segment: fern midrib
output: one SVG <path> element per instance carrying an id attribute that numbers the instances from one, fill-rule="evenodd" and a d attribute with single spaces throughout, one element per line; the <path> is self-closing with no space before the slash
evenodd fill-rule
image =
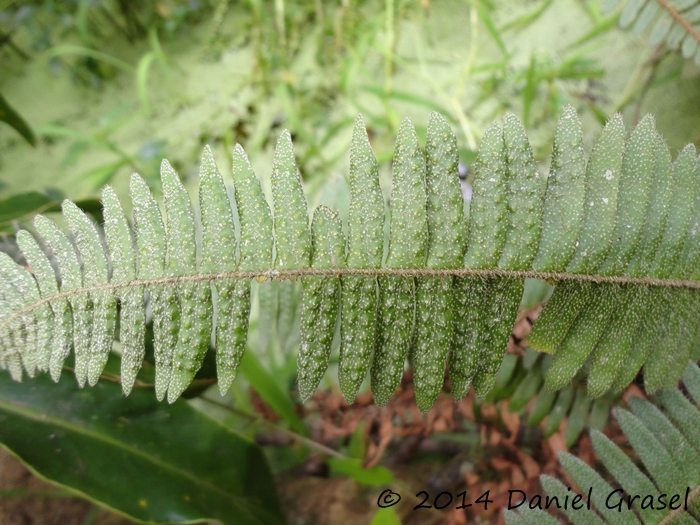
<path id="1" fill-rule="evenodd" d="M 0 400 L 0 410 L 4 410 L 23 417 L 35 420 L 41 423 L 50 423 L 74 432 L 86 435 L 109 444 L 114 447 L 122 449 L 134 455 L 139 456 L 151 463 L 167 471 L 171 472 L 191 481 L 197 485 L 201 485 L 212 491 L 220 494 L 234 505 L 248 514 L 251 519 L 258 519 L 240 500 L 245 498 L 238 498 L 228 493 L 216 485 L 175 467 L 171 464 L 162 461 L 135 448 L 129 447 L 112 438 L 94 431 L 25 407 L 19 407 L 11 403 Z"/>
<path id="2" fill-rule="evenodd" d="M 700 33 L 695 29 L 691 23 L 687 20 L 666 0 L 656 0 L 660 7 L 666 11 L 673 18 L 675 22 L 682 26 L 688 34 L 692 36 L 699 45 L 700 43 Z"/>
<path id="3" fill-rule="evenodd" d="M 510 278 L 534 278 L 555 282 L 570 281 L 634 285 L 673 288 L 700 289 L 700 281 L 679 279 L 581 274 L 565 272 L 543 272 L 532 270 L 477 269 L 469 268 L 441 269 L 424 268 L 412 269 L 377 268 L 332 268 L 328 269 L 300 268 L 301 269 L 279 270 L 275 269 L 251 271 L 236 271 L 135 280 L 117 283 L 110 283 L 77 288 L 47 297 L 12 314 L 0 322 L 0 330 L 8 325 L 15 319 L 27 315 L 40 306 L 77 295 L 101 291 L 115 291 L 120 289 L 162 285 L 173 285 L 185 282 L 219 281 L 229 279 L 257 279 L 268 280 L 275 279 L 284 280 L 310 276 L 334 277 L 353 276 L 393 276 L 409 278 L 414 277 L 445 277 L 449 276 L 489 278 L 497 277 Z"/>

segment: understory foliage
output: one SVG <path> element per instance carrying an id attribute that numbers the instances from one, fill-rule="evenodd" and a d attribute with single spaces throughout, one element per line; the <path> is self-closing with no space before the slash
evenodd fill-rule
<path id="1" fill-rule="evenodd" d="M 629 28 L 635 33 L 648 32 L 648 40 L 651 45 L 665 44 L 671 49 L 679 51 L 685 58 L 692 59 L 700 66 L 700 0 L 608 0 L 604 8 L 605 12 L 620 4 L 624 4 L 619 20 L 619 25 L 623 28 Z"/>
<path id="2" fill-rule="evenodd" d="M 620 488 L 614 488 L 593 468 L 567 452 L 560 452 L 559 460 L 582 494 L 575 509 L 571 505 L 576 494 L 568 491 L 571 487 L 548 475 L 540 475 L 540 482 L 547 496 L 541 496 L 541 501 L 528 501 L 519 508 L 519 513 L 509 510 L 504 511 L 507 525 L 556 524 L 560 523 L 543 509 L 558 509 L 575 525 L 634 524 L 643 523 L 647 525 L 695 524 L 700 508 L 700 404 L 700 368 L 690 361 L 683 375 L 684 387 L 691 397 L 692 402 L 677 388 L 661 391 L 652 402 L 635 397 L 630 398 L 630 410 L 615 408 L 615 417 L 641 463 L 635 462 L 612 441 L 598 430 L 591 430 L 590 434 L 593 446 L 603 465 Z M 591 510 L 586 509 L 589 488 L 591 496 Z"/>
<path id="3" fill-rule="evenodd" d="M 567 448 L 574 446 L 583 431 L 587 429 L 603 430 L 608 420 L 611 405 L 618 403 L 618 396 L 611 395 L 592 400 L 588 397 L 585 386 L 576 380 L 557 392 L 549 390 L 544 383 L 544 379 L 553 357 L 528 348 L 522 356 L 507 352 L 496 376 L 494 387 L 483 401 L 496 403 L 507 400 L 507 410 L 511 413 L 521 413 L 529 426 L 537 426 L 544 422 L 542 426 L 544 436 L 548 438 L 554 434 L 564 425 L 563 437 Z"/>
<path id="4" fill-rule="evenodd" d="M 285 130 L 279 138 L 272 167 L 272 210 L 241 146 L 233 151 L 234 208 L 208 147 L 201 158 L 198 220 L 187 192 L 167 160 L 160 166 L 165 219 L 148 186 L 137 173 L 131 178 L 133 220 L 130 225 L 112 188 L 103 189 L 104 241 L 97 225 L 70 200 L 62 203 L 69 234 L 41 214 L 34 219 L 34 234 L 21 230 L 16 238 L 31 271 L 0 254 L 0 366 L 9 369 L 15 379 L 47 370 L 57 382 L 72 347 L 75 358 L 74 374 L 80 385 L 97 383 L 111 350 L 119 315 L 122 389 L 128 395 L 144 359 L 146 324 L 153 320 L 156 396 L 173 403 L 191 382 L 214 338 L 219 388 L 225 394 L 233 381 L 246 345 L 250 307 L 250 279 L 301 279 L 303 287 L 298 374 L 300 396 L 307 400 L 327 369 L 336 323 L 340 323 L 339 385 L 347 401 L 352 402 L 368 372 L 376 404 L 386 405 L 400 382 L 407 358 L 412 365 L 417 404 L 423 412 L 430 408 L 443 387 L 446 363 L 451 391 L 459 399 L 473 386 L 479 398 L 492 391 L 520 305 L 525 277 L 540 277 L 558 285 L 527 340 L 532 348 L 553 354 L 543 381 L 548 393 L 564 388 L 586 364 L 590 398 L 624 389 L 643 367 L 647 392 L 675 385 L 684 370 L 700 325 L 700 170 L 694 146 L 688 145 L 674 160 L 648 114 L 627 137 L 620 114 L 613 116 L 598 136 L 588 161 L 583 152 L 581 123 L 573 107 L 566 107 L 557 126 L 549 176 L 539 173 L 523 124 L 511 113 L 485 131 L 474 167 L 473 196 L 468 220 L 459 183 L 457 140 L 442 116 L 431 114 L 424 152 L 408 118 L 399 129 L 394 157 L 387 255 L 384 259 L 385 199 L 379 184 L 378 169 L 361 115 L 355 122 L 350 153 L 350 206 L 346 237 L 337 212 L 319 205 L 310 221 L 290 136 Z"/>

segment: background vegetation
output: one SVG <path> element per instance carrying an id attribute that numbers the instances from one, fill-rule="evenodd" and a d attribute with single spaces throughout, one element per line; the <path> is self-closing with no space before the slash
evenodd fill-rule
<path id="1" fill-rule="evenodd" d="M 242 143 L 268 193 L 273 147 L 282 129 L 290 129 L 310 206 L 325 203 L 347 214 L 348 200 L 346 182 L 351 125 L 357 113 L 363 113 L 380 166 L 381 181 L 388 196 L 393 143 L 402 116 L 411 117 L 423 142 L 430 111 L 438 111 L 450 121 L 459 140 L 465 199 L 470 197 L 469 168 L 485 128 L 509 110 L 524 120 L 540 169 L 547 170 L 555 124 L 565 104 L 573 104 L 581 115 L 587 149 L 607 118 L 620 110 L 629 128 L 650 111 L 674 154 L 687 142 L 700 142 L 700 67 L 664 44 L 649 45 L 646 36 L 617 28 L 622 7 L 604 13 L 598 0 L 338 1 L 167 1 L 75 0 L 24 2 L 0 0 L 0 116 L 14 127 L 0 123 L 0 227 L 3 250 L 15 254 L 14 234 L 37 212 L 51 213 L 65 197 L 98 214 L 97 192 L 107 182 L 125 197 L 130 173 L 136 170 L 159 193 L 158 164 L 166 156 L 189 187 L 193 186 L 203 145 L 210 144 L 222 171 L 230 170 L 232 147 Z M 539 473 L 561 474 L 554 452 L 568 449 L 592 465 L 595 461 L 585 427 L 601 428 L 612 437 L 622 436 L 616 424 L 606 423 L 611 405 L 624 401 L 609 398 L 592 405 L 574 384 L 557 418 L 536 403 L 546 360 L 520 344 L 547 293 L 547 285 L 532 281 L 528 286 L 500 388 L 482 405 L 470 396 L 456 406 L 445 392 L 425 418 L 415 408 L 409 371 L 395 400 L 379 411 L 366 393 L 350 408 L 341 399 L 333 366 L 313 399 L 301 406 L 295 386 L 299 290 L 272 284 L 254 288 L 248 359 L 230 393 L 222 399 L 212 384 L 213 370 L 204 368 L 182 409 L 211 417 L 260 444 L 272 469 L 283 506 L 291 523 L 436 523 L 499 522 L 508 488 L 536 487 Z M 473 499 L 488 489 L 496 503 L 487 510 L 413 512 L 419 490 L 460 492 L 466 488 Z M 0 472 L 0 522 L 17 523 L 16 508 L 39 505 L 41 495 L 4 480 Z M 376 498 L 386 485 L 403 494 L 404 503 L 377 514 Z M 117 519 L 79 505 L 70 517 L 75 523 Z M 151 508 L 137 499 L 134 509 L 103 499 L 109 506 L 145 520 Z M 1 399 L 25 395 L 3 386 Z M 77 479 L 62 479 L 63 484 L 81 490 Z M 155 494 L 167 508 L 169 493 Z M 110 385 L 83 392 L 89 397 Z"/>

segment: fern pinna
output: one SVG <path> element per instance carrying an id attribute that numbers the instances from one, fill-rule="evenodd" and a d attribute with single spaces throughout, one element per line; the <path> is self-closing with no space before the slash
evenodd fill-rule
<path id="1" fill-rule="evenodd" d="M 20 230 L 16 238 L 30 268 L 28 272 L 3 253 L 0 259 L 0 365 L 20 381 L 24 369 L 31 378 L 40 369 L 58 380 L 72 346 L 75 357 L 75 376 L 80 385 L 97 382 L 110 353 L 118 313 L 123 391 L 128 394 L 144 358 L 144 333 L 149 317 L 153 322 L 156 396 L 174 401 L 192 381 L 214 336 L 220 391 L 229 389 L 246 346 L 250 305 L 250 280 L 301 280 L 303 287 L 298 375 L 301 398 L 310 397 L 327 369 L 336 323 L 340 319 L 339 387 L 351 403 L 368 372 L 377 404 L 387 404 L 399 383 L 407 359 L 413 364 L 416 399 L 421 410 L 428 410 L 442 389 L 446 364 L 452 393 L 462 398 L 473 384 L 479 398 L 493 389 L 519 307 L 525 278 L 543 278 L 558 285 L 527 340 L 532 348 L 553 354 L 544 382 L 549 392 L 562 389 L 586 363 L 590 397 L 625 388 L 643 367 L 648 392 L 675 385 L 683 371 L 700 326 L 700 167 L 694 147 L 690 144 L 673 160 L 650 115 L 643 118 L 627 138 L 621 115 L 613 115 L 598 137 L 588 161 L 584 158 L 581 124 L 573 107 L 566 107 L 558 124 L 549 175 L 539 173 L 522 123 L 511 113 L 485 132 L 476 161 L 470 217 L 466 219 L 457 170 L 457 141 L 442 116 L 431 114 L 424 153 L 409 119 L 402 121 L 395 150 L 388 255 L 383 261 L 385 213 L 377 166 L 361 116 L 355 122 L 350 153 L 350 207 L 346 241 L 338 213 L 320 205 L 310 222 L 289 133 L 283 132 L 276 148 L 272 178 L 272 212 L 241 146 L 233 151 L 233 183 L 240 235 L 235 235 L 233 210 L 210 150 L 206 147 L 201 164 L 198 225 L 188 194 L 172 167 L 164 160 L 161 169 L 165 219 L 144 180 L 135 173 L 131 181 L 133 221 L 130 225 L 112 188 L 103 190 L 105 244 L 96 225 L 69 200 L 62 205 L 70 235 L 41 215 L 34 220 L 35 235 Z"/>
<path id="2" fill-rule="evenodd" d="M 677 388 L 665 390 L 649 401 L 634 397 L 629 400 L 629 410 L 615 408 L 615 416 L 636 455 L 635 461 L 599 430 L 591 430 L 590 435 L 593 447 L 601 462 L 610 475 L 605 477 L 582 460 L 566 452 L 559 452 L 559 461 L 584 497 L 578 499 L 582 504 L 573 503 L 577 493 L 571 491 L 571 486 L 545 474 L 540 475 L 540 484 L 546 494 L 533 495 L 518 493 L 504 513 L 506 524 L 511 525 L 549 524 L 560 525 L 559 521 L 545 511 L 561 513 L 574 525 L 636 524 L 655 525 L 674 525 L 696 524 L 700 508 L 700 403 L 700 368 L 690 361 L 681 377 L 692 402 Z M 608 480 L 616 481 L 618 488 L 614 488 Z"/>
<path id="3" fill-rule="evenodd" d="M 630 29 L 634 33 L 647 33 L 649 43 L 653 46 L 666 45 L 671 49 L 679 51 L 683 57 L 694 60 L 696 64 L 700 65 L 700 2 L 696 0 L 606 0 L 602 10 L 604 14 L 621 4 L 623 5 L 618 21 L 620 27 Z"/>

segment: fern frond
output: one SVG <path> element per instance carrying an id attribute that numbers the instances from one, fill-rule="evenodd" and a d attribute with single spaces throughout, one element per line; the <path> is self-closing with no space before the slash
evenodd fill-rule
<path id="1" fill-rule="evenodd" d="M 692 398 L 692 402 L 677 388 L 662 392 L 651 402 L 634 397 L 629 400 L 630 410 L 616 409 L 615 416 L 639 460 L 634 461 L 598 429 L 590 432 L 594 450 L 618 487 L 613 486 L 591 467 L 571 454 L 563 452 L 559 454 L 560 462 L 585 497 L 591 495 L 592 509 L 567 507 L 560 510 L 575 524 L 636 523 L 642 522 L 649 525 L 695 523 L 700 507 L 700 414 L 697 407 L 700 400 L 700 368 L 692 362 L 687 362 L 683 377 L 684 386 Z M 544 474 L 540 478 L 541 485 L 548 495 L 558 498 L 558 505 L 562 507 L 575 496 L 566 486 L 556 479 Z M 521 516 L 512 511 L 508 520 L 527 519 L 528 508 Z M 535 506 L 535 512 L 543 512 L 543 506 Z"/>
<path id="2" fill-rule="evenodd" d="M 617 403 L 618 397 L 612 396 L 591 400 L 587 395 L 585 385 L 577 380 L 558 392 L 549 391 L 544 384 L 544 378 L 551 364 L 553 356 L 536 352 L 531 348 L 526 350 L 525 355 L 507 354 L 495 378 L 495 386 L 484 400 L 485 403 L 508 400 L 507 410 L 512 413 L 520 413 L 522 420 L 533 426 L 541 425 L 546 438 L 563 428 L 566 448 L 572 447 L 586 428 L 602 430 L 607 422 L 611 406 Z"/>
<path id="3" fill-rule="evenodd" d="M 635 33 L 647 32 L 649 43 L 654 46 L 664 43 L 670 48 L 679 51 L 685 58 L 692 59 L 700 66 L 700 3 L 696 0 L 623 0 L 609 0 L 605 5 L 603 10 L 607 12 L 621 3 L 625 4 L 619 18 L 619 26 L 624 29 L 630 29 Z"/>
<path id="4" fill-rule="evenodd" d="M 21 380 L 22 366 L 31 377 L 38 369 L 58 380 L 72 345 L 75 355 L 75 374 L 79 384 L 95 384 L 108 358 L 119 305 L 123 392 L 128 395 L 143 361 L 147 303 L 153 320 L 156 397 L 173 402 L 192 381 L 214 336 L 220 389 L 223 394 L 233 382 L 246 345 L 252 278 L 260 283 L 262 315 L 266 315 L 266 280 L 279 279 L 278 333 L 287 349 L 300 341 L 298 376 L 302 398 L 311 396 L 326 369 L 336 323 L 340 319 L 339 383 L 346 400 L 351 403 L 369 370 L 377 404 L 388 403 L 400 380 L 407 358 L 413 365 L 418 406 L 426 412 L 441 391 L 446 364 L 453 394 L 460 399 L 473 384 L 479 398 L 503 389 L 500 369 L 527 278 L 543 278 L 558 285 L 527 340 L 532 347 L 555 355 L 516 398 L 538 397 L 535 421 L 556 410 L 587 414 L 595 404 L 565 388 L 581 369 L 588 369 L 590 397 L 623 389 L 643 366 L 648 392 L 676 384 L 700 326 L 700 166 L 693 146 L 686 147 L 673 162 L 649 115 L 627 137 L 620 115 L 613 116 L 598 137 L 588 162 L 583 155 L 581 123 L 572 107 L 566 107 L 557 128 L 550 175 L 539 174 L 523 125 L 513 114 L 487 130 L 477 156 L 469 222 L 464 215 L 458 179 L 456 140 L 443 117 L 431 115 L 424 152 L 408 119 L 402 122 L 395 151 L 388 257 L 383 265 L 385 208 L 377 166 L 361 116 L 356 120 L 350 154 L 350 203 L 347 248 L 338 214 L 327 208 L 317 209 L 309 229 L 307 205 L 288 132 L 281 135 L 274 156 L 271 208 L 241 146 L 233 149 L 234 208 L 208 147 L 204 152 L 200 169 L 199 222 L 187 192 L 167 160 L 161 166 L 165 219 L 147 184 L 135 173 L 131 181 L 133 231 L 113 190 L 103 190 L 105 244 L 96 225 L 69 200 L 62 206 L 70 236 L 43 215 L 34 220 L 35 236 L 21 230 L 17 240 L 32 270 L 28 273 L 5 256 L 0 259 L 0 365 Z M 300 340 L 294 329 L 294 301 L 282 300 L 303 285 Z M 46 256 L 55 258 L 57 274 Z"/>

